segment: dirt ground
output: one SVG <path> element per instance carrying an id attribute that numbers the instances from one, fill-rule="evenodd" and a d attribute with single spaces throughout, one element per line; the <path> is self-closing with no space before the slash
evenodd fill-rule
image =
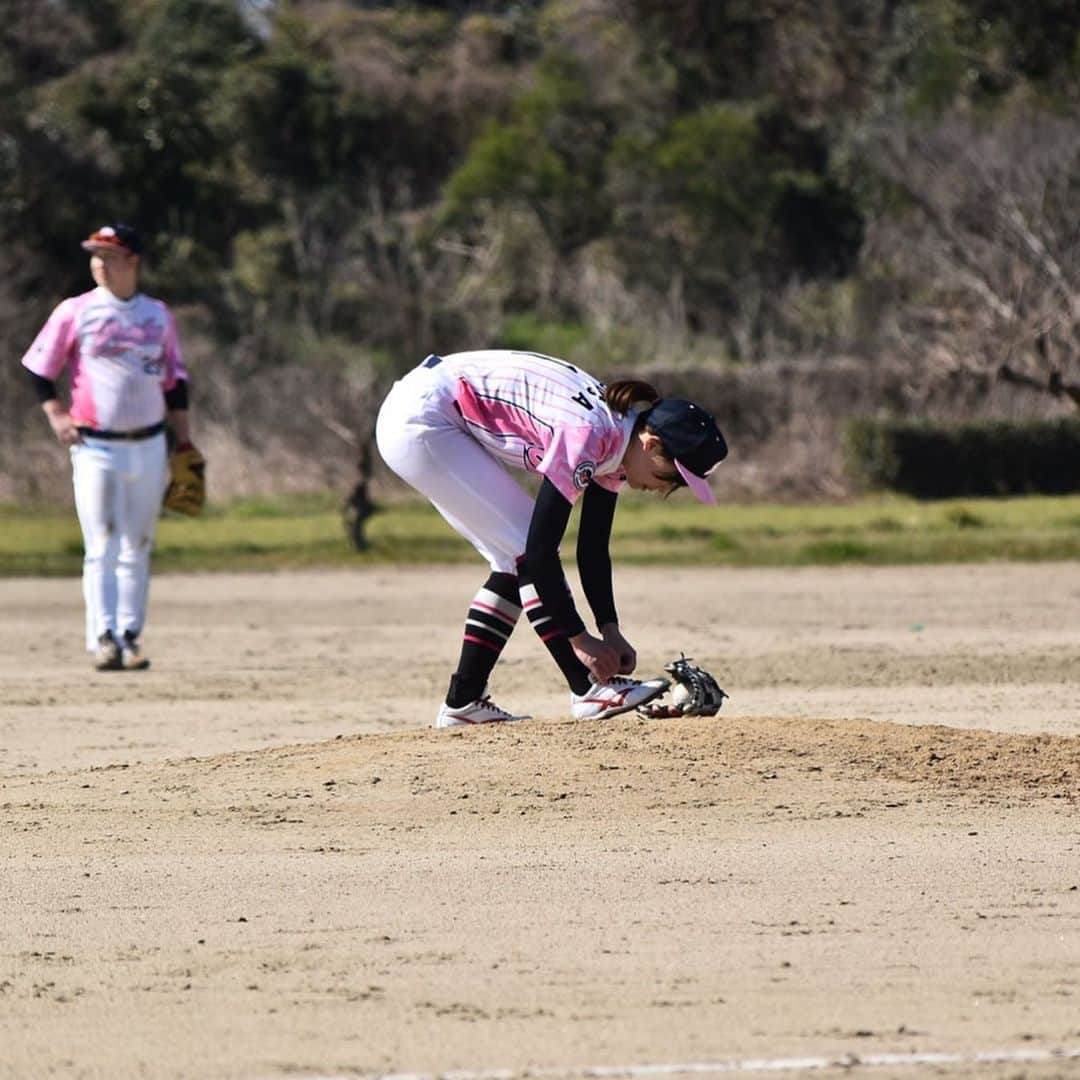
<path id="1" fill-rule="evenodd" d="M 624 627 L 649 675 L 682 649 L 715 672 L 732 697 L 716 719 L 571 721 L 557 672 L 523 624 L 491 683 L 496 701 L 536 719 L 513 726 L 447 731 L 428 729 L 456 654 L 462 615 L 483 571 L 467 567 L 269 575 L 155 577 L 146 644 L 154 663 L 147 673 L 92 673 L 80 648 L 81 599 L 74 580 L 0 581 L 0 1076 L 274 1078 L 459 1072 L 456 1080 L 736 1074 L 767 1071 L 824 1076 L 1078 1077 L 1080 1065 L 1080 564 L 892 569 L 619 571 L 616 586 Z"/>

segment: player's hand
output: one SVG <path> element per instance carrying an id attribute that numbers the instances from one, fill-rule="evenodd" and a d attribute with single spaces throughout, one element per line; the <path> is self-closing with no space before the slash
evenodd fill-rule
<path id="1" fill-rule="evenodd" d="M 616 650 L 619 658 L 618 674 L 628 675 L 635 670 L 637 662 L 636 649 L 622 636 L 617 623 L 609 623 L 600 628 L 604 643 Z"/>
<path id="2" fill-rule="evenodd" d="M 74 421 L 68 411 L 49 411 L 47 415 L 50 425 L 56 437 L 61 444 L 68 447 L 81 444 L 83 440 Z"/>
<path id="3" fill-rule="evenodd" d="M 606 682 L 620 671 L 620 660 L 618 651 L 606 642 L 587 633 L 583 632 L 569 639 L 576 656 L 585 666 L 596 681 L 602 683 Z"/>

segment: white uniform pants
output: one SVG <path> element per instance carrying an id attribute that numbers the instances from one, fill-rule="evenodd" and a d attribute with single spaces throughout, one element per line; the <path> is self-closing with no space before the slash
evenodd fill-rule
<path id="1" fill-rule="evenodd" d="M 86 647 L 93 652 L 101 634 L 110 629 L 118 640 L 127 629 L 138 635 L 145 622 L 150 570 L 150 556 L 168 474 L 166 440 L 163 433 L 140 441 L 103 440 L 84 435 L 84 443 L 71 448 L 75 502 L 84 542 L 83 588 L 86 614 Z"/>
<path id="2" fill-rule="evenodd" d="M 505 467 L 467 433 L 453 404 L 453 387 L 437 368 L 418 367 L 396 382 L 380 408 L 375 435 L 381 456 L 395 473 L 426 496 L 454 529 L 473 544 L 494 571 L 517 573 L 517 561 L 523 554 L 535 500 L 510 477 Z"/>

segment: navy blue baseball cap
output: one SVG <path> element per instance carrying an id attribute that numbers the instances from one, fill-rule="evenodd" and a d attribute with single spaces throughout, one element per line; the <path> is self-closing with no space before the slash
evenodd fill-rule
<path id="1" fill-rule="evenodd" d="M 664 398 L 657 402 L 645 415 L 645 423 L 660 439 L 667 455 L 672 458 L 680 475 L 699 500 L 710 505 L 716 505 L 716 498 L 706 479 L 727 456 L 728 446 L 713 417 L 698 406 L 685 400 Z"/>
<path id="2" fill-rule="evenodd" d="M 101 226 L 92 233 L 90 237 L 82 242 L 81 246 L 88 251 L 105 250 L 124 251 L 131 254 L 140 255 L 142 251 L 142 243 L 138 232 L 133 226 L 118 223 Z"/>

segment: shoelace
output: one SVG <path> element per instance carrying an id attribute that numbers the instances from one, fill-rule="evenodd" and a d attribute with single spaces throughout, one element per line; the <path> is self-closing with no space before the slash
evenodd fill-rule
<path id="1" fill-rule="evenodd" d="M 587 698 L 597 691 L 602 692 L 605 690 L 622 690 L 640 685 L 639 680 L 623 676 L 617 675 L 612 677 L 606 683 L 593 683 L 591 689 L 583 696 Z"/>
<path id="2" fill-rule="evenodd" d="M 485 706 L 500 714 L 508 719 L 512 719 L 514 715 L 498 706 L 491 700 L 490 696 L 486 696 L 478 700 L 477 705 Z"/>

